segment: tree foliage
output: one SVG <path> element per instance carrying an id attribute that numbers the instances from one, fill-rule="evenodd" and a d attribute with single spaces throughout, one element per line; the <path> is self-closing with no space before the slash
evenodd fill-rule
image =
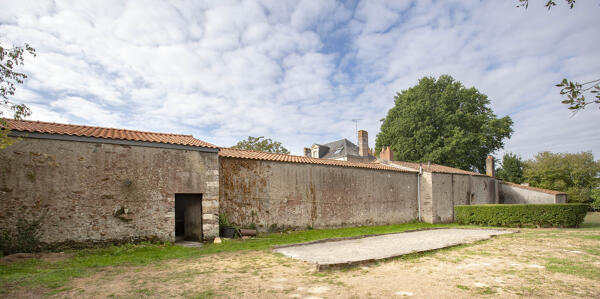
<path id="1" fill-rule="evenodd" d="M 231 148 L 241 149 L 252 150 L 275 153 L 290 154 L 289 150 L 283 147 L 280 142 L 273 141 L 269 138 L 265 138 L 264 136 L 256 137 L 249 136 L 246 140 L 240 141 L 235 145 Z"/>
<path id="2" fill-rule="evenodd" d="M 497 118 L 489 106 L 490 102 L 485 94 L 480 93 L 476 88 L 466 88 L 459 82 L 454 80 L 451 76 L 443 75 L 436 79 L 432 77 L 423 77 L 417 85 L 399 93 L 395 97 L 395 106 L 390 109 L 386 117 L 382 121 L 381 129 L 376 139 L 376 152 L 380 152 L 383 145 L 390 145 L 397 160 L 420 162 L 431 162 L 469 170 L 484 170 L 487 155 L 503 147 L 505 139 L 510 137 L 513 131 L 511 127 L 513 123 L 510 117 Z"/>
<path id="3" fill-rule="evenodd" d="M 524 163 L 520 156 L 516 154 L 512 153 L 506 153 L 503 157 L 500 167 L 496 171 L 496 177 L 505 181 L 520 184 L 523 182 L 523 171 Z"/>
<path id="4" fill-rule="evenodd" d="M 592 201 L 590 205 L 591 208 L 596 211 L 600 211 L 600 186 L 596 186 L 596 188 L 592 189 L 591 192 L 591 201 Z"/>
<path id="5" fill-rule="evenodd" d="M 534 158 L 525 162 L 524 173 L 524 178 L 531 186 L 560 191 L 567 193 L 570 202 L 590 202 L 592 199 L 592 190 L 598 188 L 600 181 L 598 177 L 600 170 L 600 162 L 594 160 L 592 152 L 570 153 L 553 153 L 545 151 L 537 154 Z"/>
<path id="6" fill-rule="evenodd" d="M 14 95 L 16 89 L 15 85 L 22 84 L 27 77 L 27 74 L 16 71 L 16 67 L 24 65 L 24 54 L 28 53 L 36 57 L 35 49 L 26 44 L 21 47 L 5 48 L 0 44 L 0 149 L 10 145 L 12 142 L 8 135 L 9 131 L 3 118 L 6 111 L 11 112 L 13 118 L 18 119 L 31 115 L 30 109 L 25 104 L 17 104 L 11 101 L 10 97 Z"/>
<path id="7" fill-rule="evenodd" d="M 563 100 L 561 103 L 569 105 L 568 109 L 577 111 L 584 109 L 588 105 L 593 103 L 600 104 L 600 79 L 582 83 L 574 82 L 564 78 L 562 82 L 555 86 L 562 88 L 560 94 L 564 96 L 566 95 L 567 99 Z"/>

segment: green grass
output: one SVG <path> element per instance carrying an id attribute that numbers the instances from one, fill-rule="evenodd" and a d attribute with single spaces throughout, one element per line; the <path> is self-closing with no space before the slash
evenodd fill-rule
<path id="1" fill-rule="evenodd" d="M 588 212 L 585 219 L 584 218 L 584 222 L 581 226 L 581 228 L 588 229 L 600 229 L 600 212 Z"/>
<path id="2" fill-rule="evenodd" d="M 51 262 L 34 259 L 0 266 L 0 291 L 10 286 L 37 287 L 49 288 L 54 292 L 58 292 L 73 278 L 92 275 L 98 271 L 115 271 L 114 267 L 110 270 L 106 267 L 145 265 L 171 259 L 184 259 L 197 257 L 203 255 L 224 252 L 259 250 L 267 250 L 276 245 L 281 245 L 306 242 L 329 238 L 349 237 L 353 236 L 399 232 L 416 229 L 442 227 L 460 227 L 454 224 L 442 224 L 436 225 L 421 223 L 409 223 L 405 224 L 331 229 L 316 229 L 286 233 L 279 233 L 267 234 L 243 241 L 238 239 L 230 240 L 224 240 L 222 244 L 208 244 L 200 248 L 190 248 L 165 244 L 153 244 L 145 243 L 134 245 L 130 244 L 126 245 L 101 248 L 71 251 L 74 255 L 65 261 Z M 558 272 L 579 274 L 587 277 L 591 275 L 596 278 L 593 273 L 576 265 L 572 269 L 566 262 L 559 260 L 548 261 L 548 268 Z M 582 226 L 585 230 L 598 230 L 600 226 L 600 212 L 588 214 Z M 413 260 L 433 254 L 433 252 L 411 254 L 401 257 L 402 260 Z M 469 245 L 461 245 L 443 250 L 455 250 Z M 210 297 L 215 295 L 209 292 L 200 296 Z M 597 240 L 597 236 L 590 236 L 589 239 Z M 525 233 L 517 237 L 525 237 Z"/>
<path id="3" fill-rule="evenodd" d="M 555 272 L 564 273 L 578 276 L 586 278 L 597 281 L 600 280 L 600 273 L 594 265 L 591 265 L 592 260 L 584 261 L 573 261 L 572 259 L 552 258 L 547 258 L 546 268 L 550 271 Z"/>
<path id="4" fill-rule="evenodd" d="M 445 227 L 454 225 L 436 225 L 421 223 L 407 223 L 394 225 L 328 229 L 317 229 L 285 233 L 264 234 L 259 237 L 246 240 L 224 240 L 222 244 L 208 244 L 200 248 L 190 248 L 168 244 L 154 244 L 144 243 L 135 245 L 131 244 L 101 248 L 73 251 L 74 256 L 67 260 L 53 263 L 35 259 L 0 266 L 0 288 L 15 284 L 27 287 L 43 287 L 56 290 L 60 288 L 73 278 L 88 276 L 109 266 L 130 266 L 143 265 L 169 259 L 183 259 L 196 257 L 202 255 L 223 252 L 258 250 L 265 250 L 277 245 L 289 244 L 313 241 L 321 239 L 398 232 L 422 228 Z"/>

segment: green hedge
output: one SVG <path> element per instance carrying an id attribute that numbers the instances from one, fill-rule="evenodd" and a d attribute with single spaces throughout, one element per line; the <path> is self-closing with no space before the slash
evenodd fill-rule
<path id="1" fill-rule="evenodd" d="M 577 227 L 583 222 L 589 206 L 585 204 L 500 204 L 496 205 L 492 204 L 490 205 L 473 205 L 455 206 L 455 221 L 460 224 L 470 224 L 492 226 L 525 227 Z"/>

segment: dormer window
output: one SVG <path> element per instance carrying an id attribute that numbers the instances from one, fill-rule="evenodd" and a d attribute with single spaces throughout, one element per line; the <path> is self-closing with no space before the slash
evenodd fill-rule
<path id="1" fill-rule="evenodd" d="M 313 146 L 311 150 L 311 156 L 314 158 L 319 158 L 319 147 L 317 146 Z"/>

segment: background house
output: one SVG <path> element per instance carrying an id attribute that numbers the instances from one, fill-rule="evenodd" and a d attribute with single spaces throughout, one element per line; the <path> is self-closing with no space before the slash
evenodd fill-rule
<path id="1" fill-rule="evenodd" d="M 336 160 L 362 162 L 368 162 L 376 160 L 368 146 L 368 135 L 367 131 L 361 130 L 358 133 L 359 146 L 346 139 L 339 140 L 324 144 L 314 144 L 309 148 L 304 148 L 304 155 L 307 157 Z"/>

